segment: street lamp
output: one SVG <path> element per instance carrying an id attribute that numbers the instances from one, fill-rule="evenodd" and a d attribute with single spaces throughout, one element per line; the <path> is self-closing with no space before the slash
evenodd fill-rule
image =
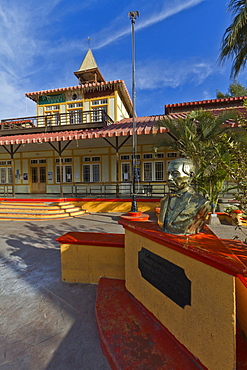
<path id="1" fill-rule="evenodd" d="M 136 125 L 135 114 L 136 116 L 135 107 L 135 97 L 136 99 L 135 90 L 135 46 L 134 27 L 136 18 L 140 16 L 138 11 L 129 11 L 128 15 L 131 21 L 132 31 L 132 102 L 133 106 L 132 119 L 132 204 L 130 213 L 131 212 L 138 212 L 138 210 L 136 200 L 136 179 L 137 175 L 136 158 Z"/>

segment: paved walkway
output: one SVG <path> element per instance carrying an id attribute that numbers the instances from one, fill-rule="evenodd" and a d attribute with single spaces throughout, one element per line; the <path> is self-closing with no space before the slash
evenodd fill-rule
<path id="1" fill-rule="evenodd" d="M 97 285 L 86 284 L 68 284 L 61 282 L 59 245 L 54 239 L 69 231 L 85 231 L 123 233 L 123 228 L 118 223 L 119 214 L 92 214 L 72 219 L 52 221 L 30 222 L 4 221 L 0 223 L 0 366 L 0 370 L 80 370 L 106 370 L 110 369 L 106 359 L 102 353 L 96 327 L 94 310 Z M 212 228 L 220 237 L 231 238 L 238 234 L 242 238 L 242 232 L 229 225 L 222 225 Z"/>
<path id="2" fill-rule="evenodd" d="M 95 214 L 62 221 L 25 222 L 7 221 L 0 224 L 0 350 L 0 370 L 41 370 L 45 369 L 74 370 L 80 369 L 91 370 L 99 369 L 106 370 L 110 368 L 101 351 L 97 330 L 94 311 L 96 292 L 96 285 L 82 284 L 67 284 L 60 281 L 60 262 L 59 245 L 54 239 L 69 231 L 115 232 L 122 233 L 124 228 L 117 224 L 118 216 L 109 214 Z"/>

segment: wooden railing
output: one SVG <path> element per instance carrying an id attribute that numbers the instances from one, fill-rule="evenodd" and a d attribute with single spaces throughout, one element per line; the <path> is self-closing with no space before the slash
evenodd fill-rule
<path id="1" fill-rule="evenodd" d="M 12 184 L 0 184 L 0 196 L 8 197 L 8 196 L 12 195 Z"/>
<path id="2" fill-rule="evenodd" d="M 77 183 L 63 183 L 62 188 L 63 194 L 70 194 L 75 197 L 99 195 L 98 196 L 107 196 L 127 197 L 131 197 L 132 182 L 101 182 L 87 183 L 79 182 Z M 161 197 L 168 193 L 168 188 L 165 182 L 146 182 L 137 182 L 136 187 L 136 193 L 137 197 Z"/>
<path id="3" fill-rule="evenodd" d="M 1 120 L 1 130 L 18 130 L 27 129 L 48 127 L 55 126 L 61 126 L 68 125 L 72 126 L 77 125 L 83 125 L 92 124 L 96 127 L 106 126 L 114 122 L 103 110 L 83 111 L 75 110 L 67 113 L 63 113 L 49 114 L 41 116 L 26 117 L 22 118 L 7 119 Z"/>

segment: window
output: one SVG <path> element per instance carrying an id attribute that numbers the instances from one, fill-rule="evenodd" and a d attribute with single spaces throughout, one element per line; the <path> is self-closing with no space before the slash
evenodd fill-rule
<path id="1" fill-rule="evenodd" d="M 75 108 L 82 107 L 82 102 L 76 102 L 78 103 L 74 103 L 68 104 L 68 108 Z"/>
<path id="2" fill-rule="evenodd" d="M 59 105 L 55 105 L 51 106 L 45 106 L 45 110 L 48 111 L 59 110 Z"/>
<path id="3" fill-rule="evenodd" d="M 10 167 L 0 167 L 0 182 L 1 184 L 12 183 L 12 168 Z"/>
<path id="4" fill-rule="evenodd" d="M 12 169 L 13 168 L 9 167 L 7 169 L 7 177 L 8 183 L 12 183 Z"/>
<path id="5" fill-rule="evenodd" d="M 0 165 L 2 166 L 7 165 L 11 165 L 11 160 L 7 160 L 7 162 L 5 159 L 4 161 L 0 161 Z"/>
<path id="6" fill-rule="evenodd" d="M 58 105 L 52 105 L 48 106 L 45 106 L 44 109 L 45 110 L 44 113 L 46 117 L 45 118 L 45 125 L 51 126 L 55 125 L 59 125 L 60 121 L 60 117 L 59 112 L 60 106 Z"/>
<path id="7" fill-rule="evenodd" d="M 130 155 L 121 155 L 120 158 L 120 160 L 129 160 L 130 159 Z"/>
<path id="8" fill-rule="evenodd" d="M 84 162 L 92 162 L 90 161 L 95 162 L 99 162 L 101 158 L 99 157 L 101 156 L 93 156 L 91 157 L 83 157 L 82 160 Z"/>
<path id="9" fill-rule="evenodd" d="M 83 164 L 82 169 L 83 182 L 99 182 L 100 180 L 100 164 Z"/>
<path id="10" fill-rule="evenodd" d="M 94 100 L 90 103 L 93 105 L 104 105 L 108 104 L 108 100 L 106 99 L 102 99 L 98 100 Z"/>
<path id="11" fill-rule="evenodd" d="M 107 114 L 107 106 L 100 106 L 102 107 L 93 108 L 92 113 L 92 122 L 100 122 L 104 121 L 105 114 Z"/>
<path id="12" fill-rule="evenodd" d="M 105 114 L 107 114 L 108 100 L 109 99 L 99 99 L 95 100 L 92 100 L 91 103 L 92 116 L 91 117 L 92 122 L 101 122 L 105 120 Z"/>
<path id="13" fill-rule="evenodd" d="M 68 110 L 69 118 L 68 117 L 69 124 L 82 124 L 83 122 L 83 108 L 82 110 L 83 105 L 82 101 L 76 101 L 78 102 L 69 103 L 67 106 Z"/>
<path id="14" fill-rule="evenodd" d="M 164 158 L 164 153 L 156 153 L 155 157 L 160 159 Z"/>
<path id="15" fill-rule="evenodd" d="M 163 162 L 154 162 L 155 172 L 155 181 L 163 181 L 164 177 L 164 166 Z"/>
<path id="16" fill-rule="evenodd" d="M 45 164 L 46 163 L 46 159 L 32 159 L 30 160 L 30 164 L 33 164 L 31 165 L 36 164 Z"/>
<path id="17" fill-rule="evenodd" d="M 130 181 L 130 163 L 122 163 L 121 165 L 121 169 L 122 175 L 121 173 L 122 179 L 122 181 Z"/>
<path id="18" fill-rule="evenodd" d="M 100 161 L 100 157 L 98 156 L 94 156 L 96 157 L 92 157 L 92 162 L 99 162 Z"/>
<path id="19" fill-rule="evenodd" d="M 154 161 L 152 162 L 144 162 L 143 166 L 144 180 L 145 181 L 163 181 L 164 179 L 164 163 L 160 161 Z"/>
<path id="20" fill-rule="evenodd" d="M 176 158 L 178 153 L 174 152 L 168 152 L 167 154 L 167 158 Z"/>
<path id="21" fill-rule="evenodd" d="M 72 166 L 70 165 L 64 165 L 61 167 L 62 177 L 62 182 L 64 183 L 68 183 L 72 182 Z M 59 183 L 60 183 L 60 166 L 56 166 L 56 182 Z"/>
<path id="22" fill-rule="evenodd" d="M 82 124 L 83 122 L 83 116 L 82 109 L 78 110 L 70 110 L 69 113 L 69 123 L 72 124 Z"/>
<path id="23" fill-rule="evenodd" d="M 72 163 L 72 158 L 70 157 L 63 157 L 65 158 L 61 158 L 62 163 Z M 55 161 L 57 163 L 59 163 L 59 158 L 56 158 Z"/>
<path id="24" fill-rule="evenodd" d="M 153 169 L 152 171 L 153 163 L 151 162 L 144 162 L 143 167 L 144 165 L 144 181 L 152 181 Z"/>
<path id="25" fill-rule="evenodd" d="M 143 157 L 145 159 L 152 159 L 153 157 L 154 156 L 150 153 L 146 154 L 144 154 Z"/>

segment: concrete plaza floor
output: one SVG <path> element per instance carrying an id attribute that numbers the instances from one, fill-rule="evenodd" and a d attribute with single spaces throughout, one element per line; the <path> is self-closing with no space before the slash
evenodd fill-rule
<path id="1" fill-rule="evenodd" d="M 0 321 L 0 370 L 22 370 L 65 369 L 106 370 L 110 368 L 106 359 L 102 353 L 95 320 L 94 310 L 97 286 L 86 284 L 68 284 L 61 282 L 60 259 L 59 244 L 54 240 L 68 231 L 83 231 L 123 233 L 123 227 L 117 224 L 118 217 L 113 214 L 94 214 L 71 219 L 54 221 L 33 222 L 1 221 L 0 226 L 0 306 L 1 310 Z"/>
<path id="2" fill-rule="evenodd" d="M 82 231 L 124 233 L 122 226 L 118 224 L 119 214 L 88 214 L 77 218 L 62 220 L 35 222 L 1 221 L 0 226 L 0 324 L 0 370 L 43 370 L 47 369 L 58 370 L 110 370 L 107 360 L 102 353 L 95 320 L 95 302 L 97 286 L 88 284 L 70 284 L 61 282 L 60 259 L 59 245 L 54 239 L 70 231 Z M 218 225 L 210 228 L 220 237 L 232 239 L 236 234 L 241 239 L 245 238 L 243 232 L 230 225 Z"/>

